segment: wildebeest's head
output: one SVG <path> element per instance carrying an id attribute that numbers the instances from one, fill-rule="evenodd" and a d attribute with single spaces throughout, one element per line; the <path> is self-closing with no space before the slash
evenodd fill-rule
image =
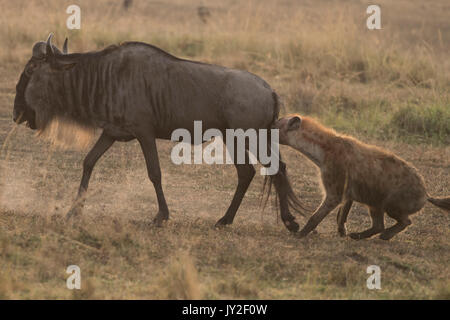
<path id="1" fill-rule="evenodd" d="M 34 45 L 32 51 L 32 56 L 26 65 L 22 73 L 16 86 L 16 94 L 14 104 L 13 119 L 16 123 L 20 124 L 26 121 L 28 126 L 32 129 L 42 129 L 47 123 L 49 119 L 46 110 L 46 93 L 47 95 L 46 85 L 51 74 L 57 72 L 61 72 L 74 64 L 67 61 L 62 61 L 61 57 L 67 54 L 67 38 L 65 41 L 62 52 L 55 46 L 51 44 L 52 33 L 48 38 L 47 42 L 40 41 Z"/>

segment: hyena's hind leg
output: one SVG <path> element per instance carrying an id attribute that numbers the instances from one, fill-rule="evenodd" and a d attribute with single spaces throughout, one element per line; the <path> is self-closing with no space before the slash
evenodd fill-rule
<path id="1" fill-rule="evenodd" d="M 389 216 L 396 220 L 398 222 L 392 226 L 388 228 L 383 232 L 381 234 L 379 238 L 383 240 L 388 240 L 395 236 L 398 233 L 402 231 L 408 227 L 411 223 L 411 220 L 409 219 L 407 214 L 395 214 L 388 212 L 387 212 Z"/>
<path id="2" fill-rule="evenodd" d="M 357 240 L 371 237 L 372 236 L 381 232 L 383 232 L 384 228 L 384 211 L 383 209 L 371 207 L 369 210 L 370 210 L 370 214 L 372 222 L 372 224 L 371 228 L 359 233 L 352 233 L 348 235 L 353 239 Z"/>
<path id="3" fill-rule="evenodd" d="M 343 205 L 339 208 L 337 216 L 338 231 L 339 235 L 343 237 L 346 235 L 346 231 L 345 224 L 346 223 L 349 212 L 354 201 L 350 200 L 346 200 Z"/>

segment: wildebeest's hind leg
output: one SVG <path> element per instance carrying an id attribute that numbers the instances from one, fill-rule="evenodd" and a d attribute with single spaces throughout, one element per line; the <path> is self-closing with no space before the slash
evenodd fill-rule
<path id="1" fill-rule="evenodd" d="M 357 240 L 361 239 L 368 238 L 383 231 L 384 229 L 384 210 L 379 208 L 375 208 L 371 207 L 370 210 L 370 214 L 372 221 L 372 227 L 362 232 L 358 233 L 352 233 L 348 235 L 353 239 Z"/>
<path id="2" fill-rule="evenodd" d="M 339 208 L 337 216 L 338 232 L 341 237 L 342 235 L 342 237 L 346 235 L 346 231 L 345 224 L 346 223 L 349 212 L 353 203 L 353 201 L 352 200 L 348 200 Z"/>
<path id="3" fill-rule="evenodd" d="M 71 209 L 67 214 L 66 218 L 68 219 L 73 216 L 80 214 L 83 208 L 85 199 L 85 195 L 87 190 L 92 171 L 96 163 L 101 156 L 111 147 L 115 140 L 104 132 L 103 131 L 98 140 L 93 147 L 89 152 L 85 158 L 83 162 L 83 172 L 81 181 L 76 199 Z"/>
<path id="4" fill-rule="evenodd" d="M 245 154 L 244 163 L 238 165 L 238 154 L 241 150 L 238 151 L 236 147 L 236 140 L 233 144 L 236 150 L 229 150 L 229 153 L 234 155 L 233 162 L 236 168 L 238 177 L 238 184 L 234 194 L 230 205 L 227 210 L 225 214 L 222 218 L 218 220 L 215 226 L 218 227 L 230 224 L 232 224 L 237 211 L 255 174 L 254 166 L 250 163 L 248 150 L 249 148 L 249 141 L 245 141 Z M 231 144 L 227 144 L 226 134 L 223 134 L 223 142 L 227 148 L 231 146 Z"/>
<path id="5" fill-rule="evenodd" d="M 238 178 L 238 184 L 234 195 L 231 203 L 228 209 L 225 214 L 221 219 L 216 222 L 216 227 L 225 225 L 232 224 L 236 213 L 249 186 L 255 174 L 255 170 L 252 164 L 244 163 L 246 164 L 234 164 L 237 170 Z"/>
<path id="6" fill-rule="evenodd" d="M 144 135 L 138 135 L 137 138 L 139 142 L 143 152 L 145 159 L 149 178 L 153 184 L 157 197 L 159 210 L 153 222 L 158 226 L 160 226 L 164 220 L 168 220 L 169 216 L 169 212 L 162 188 L 161 177 L 161 173 L 159 160 L 158 156 L 155 136 L 151 134 Z"/>

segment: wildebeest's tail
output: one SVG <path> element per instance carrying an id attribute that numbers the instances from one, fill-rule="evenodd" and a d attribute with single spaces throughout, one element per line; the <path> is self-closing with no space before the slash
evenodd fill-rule
<path id="1" fill-rule="evenodd" d="M 274 112 L 272 122 L 272 124 L 278 119 L 280 111 L 281 105 L 280 107 L 280 102 L 278 94 L 274 91 L 272 91 L 272 95 L 274 102 Z"/>
<path id="2" fill-rule="evenodd" d="M 442 198 L 435 198 L 431 197 L 427 200 L 436 206 L 445 210 L 448 212 L 450 212 L 450 197 Z"/>
<path id="3" fill-rule="evenodd" d="M 308 207 L 301 202 L 296 195 L 293 190 L 287 175 L 286 166 L 281 160 L 281 156 L 280 154 L 279 165 L 279 170 L 277 174 L 273 175 L 266 175 L 263 186 L 262 194 L 262 198 L 263 208 L 266 206 L 272 190 L 272 186 L 275 186 L 276 191 L 275 196 L 274 202 L 278 212 L 279 210 L 278 201 L 279 197 L 286 197 L 287 201 L 288 207 L 292 209 L 296 212 L 303 216 L 305 216 L 304 212 L 311 211 Z M 274 112 L 272 124 L 278 119 L 280 110 L 280 101 L 278 96 L 274 90 L 272 94 L 274 102 Z"/>
<path id="4" fill-rule="evenodd" d="M 272 186 L 275 186 L 276 190 L 274 201 L 274 204 L 278 213 L 279 209 L 278 200 L 283 192 L 286 196 L 288 207 L 292 209 L 297 213 L 306 218 L 305 212 L 311 212 L 310 208 L 304 204 L 302 202 L 296 195 L 293 190 L 287 175 L 286 169 L 284 167 L 284 172 L 280 172 L 281 168 L 280 166 L 280 171 L 274 175 L 266 175 L 264 181 L 262 195 L 263 208 L 265 208 L 272 192 Z M 277 189 L 277 184 L 280 186 Z"/>

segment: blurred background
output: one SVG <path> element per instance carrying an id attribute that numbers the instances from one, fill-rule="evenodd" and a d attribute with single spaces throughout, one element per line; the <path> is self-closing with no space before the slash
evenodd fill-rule
<path id="1" fill-rule="evenodd" d="M 381 139 L 400 137 L 406 139 L 448 144 L 450 140 L 449 89 L 450 3 L 445 0 L 438 0 L 426 2 L 405 0 L 391 1 L 380 0 L 376 3 L 381 7 L 381 30 L 368 30 L 366 26 L 367 8 L 371 1 L 293 0 L 269 0 L 247 1 L 225 0 L 198 1 L 180 0 L 158 1 L 135 0 L 65 1 L 3 1 L 1 3 L 3 17 L 0 23 L 0 60 L 5 67 L 14 68 L 16 75 L 30 55 L 32 44 L 45 38 L 52 31 L 59 46 L 68 36 L 70 52 L 82 52 L 101 49 L 108 45 L 128 40 L 144 41 L 156 45 L 176 56 L 248 70 L 265 78 L 280 94 L 288 112 L 310 113 L 320 117 L 328 124 L 351 133 L 369 135 Z M 75 4 L 81 7 L 81 30 L 66 29 L 67 6 Z"/>

